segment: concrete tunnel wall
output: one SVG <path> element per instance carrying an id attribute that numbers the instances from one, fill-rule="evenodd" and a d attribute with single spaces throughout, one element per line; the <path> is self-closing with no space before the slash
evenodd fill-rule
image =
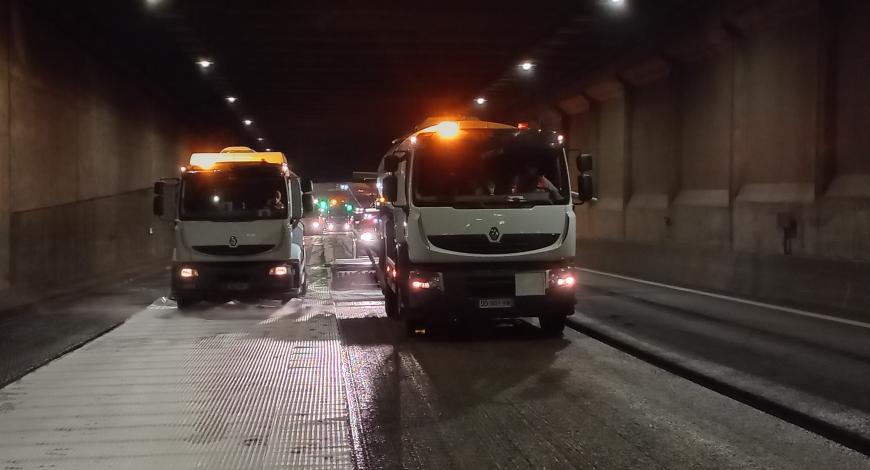
<path id="1" fill-rule="evenodd" d="M 151 214 L 151 186 L 157 177 L 174 175 L 179 164 L 207 131 L 191 131 L 191 126 L 181 121 L 144 87 L 136 84 L 110 64 L 100 63 L 73 42 L 54 35 L 30 15 L 25 2 L 0 0 L 0 289 L 12 287 L 35 288 L 84 279 L 166 259 L 171 252 L 171 228 L 154 220 Z"/>
<path id="2" fill-rule="evenodd" d="M 567 134 L 569 147 L 595 154 L 598 201 L 578 208 L 578 262 L 584 266 L 678 284 L 803 305 L 870 313 L 870 106 L 870 54 L 870 3 L 862 0 L 770 1 L 731 2 L 709 15 L 705 23 L 687 26 L 645 52 L 606 66 L 538 115 L 539 121 Z M 794 220 L 797 227 L 790 254 L 784 253 L 782 221 Z M 561 119 L 548 118 L 556 111 Z"/>

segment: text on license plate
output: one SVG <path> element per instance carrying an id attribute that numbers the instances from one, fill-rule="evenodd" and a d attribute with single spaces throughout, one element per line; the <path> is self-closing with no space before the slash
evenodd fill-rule
<path id="1" fill-rule="evenodd" d="M 511 298 L 498 298 L 494 299 L 478 299 L 478 307 L 482 309 L 505 308 L 511 308 L 514 304 L 514 300 Z"/>

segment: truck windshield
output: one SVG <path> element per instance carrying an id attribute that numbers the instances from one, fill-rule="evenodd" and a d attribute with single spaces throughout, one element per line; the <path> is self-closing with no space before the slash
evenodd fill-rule
<path id="1" fill-rule="evenodd" d="M 513 131 L 469 130 L 457 139 L 419 138 L 413 159 L 413 202 L 418 206 L 486 207 L 526 207 L 536 205 L 567 204 L 571 198 L 564 153 L 562 149 L 546 142 L 541 136 Z"/>
<path id="2" fill-rule="evenodd" d="M 187 220 L 233 221 L 263 219 L 282 219 L 287 217 L 286 181 L 278 172 L 251 172 L 208 171 L 186 173 L 182 179 L 180 219 Z"/>

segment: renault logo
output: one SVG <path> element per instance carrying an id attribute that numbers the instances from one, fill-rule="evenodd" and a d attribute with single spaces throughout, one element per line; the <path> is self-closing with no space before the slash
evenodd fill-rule
<path id="1" fill-rule="evenodd" d="M 228 245 L 231 248 L 236 248 L 238 245 L 238 240 L 236 236 L 232 236 L 229 238 Z"/>
<path id="2" fill-rule="evenodd" d="M 492 227 L 489 232 L 488 235 L 489 240 L 494 243 L 499 241 L 501 235 L 500 232 L 497 227 Z"/>

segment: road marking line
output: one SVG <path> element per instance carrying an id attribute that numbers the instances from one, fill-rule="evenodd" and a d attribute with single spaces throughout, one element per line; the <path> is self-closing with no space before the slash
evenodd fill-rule
<path id="1" fill-rule="evenodd" d="M 705 296 L 744 304 L 812 318 L 816 319 L 829 321 L 862 328 L 870 329 L 870 323 L 853 320 L 822 314 L 761 302 L 719 294 L 665 284 L 606 272 L 583 268 L 578 269 L 582 271 L 600 275 L 634 282 L 673 290 Z"/>

